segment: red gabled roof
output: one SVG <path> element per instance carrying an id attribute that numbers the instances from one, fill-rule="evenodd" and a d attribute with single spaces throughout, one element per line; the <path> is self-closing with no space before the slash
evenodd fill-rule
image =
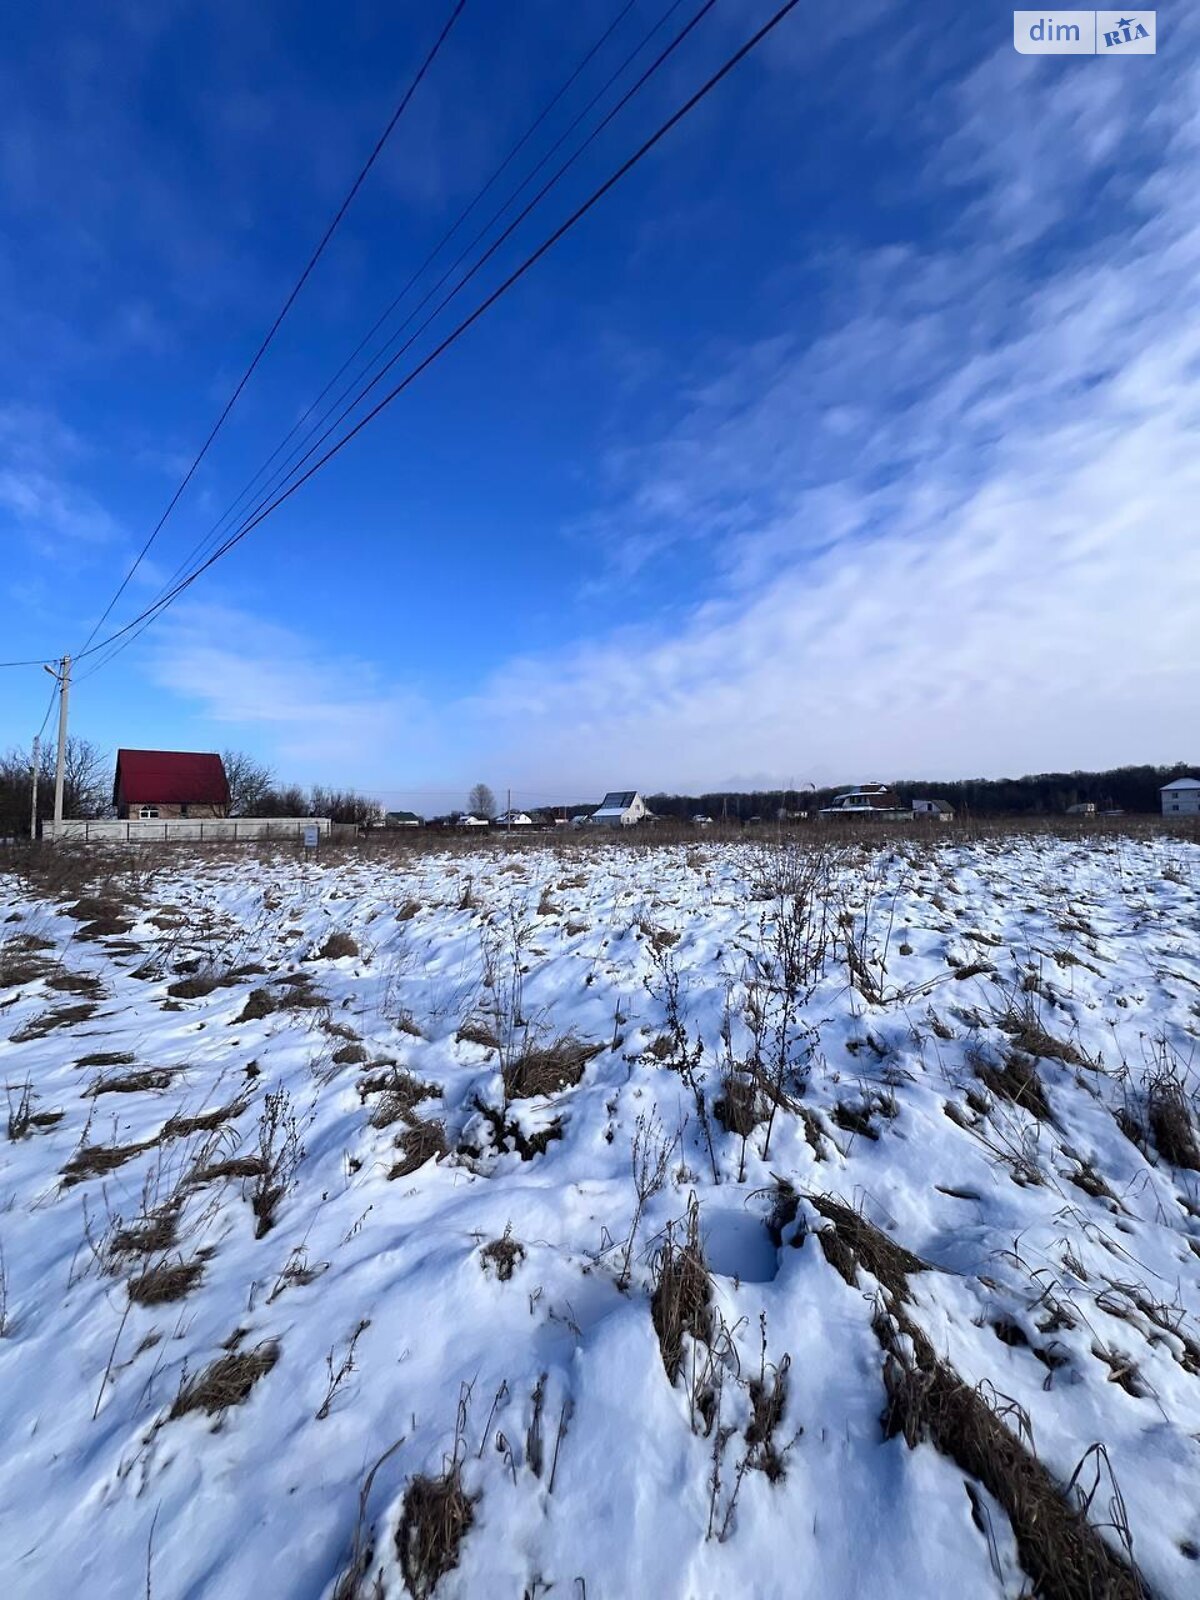
<path id="1" fill-rule="evenodd" d="M 114 803 L 118 805 L 169 804 L 188 804 L 229 806 L 230 794 L 222 759 L 218 754 L 186 752 L 118 749 L 114 787 Z"/>

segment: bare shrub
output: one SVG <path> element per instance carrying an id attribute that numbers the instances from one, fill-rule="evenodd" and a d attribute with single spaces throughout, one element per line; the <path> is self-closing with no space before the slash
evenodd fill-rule
<path id="1" fill-rule="evenodd" d="M 256 1222 L 256 1238 L 262 1238 L 274 1225 L 277 1208 L 288 1191 L 305 1153 L 300 1137 L 299 1124 L 292 1110 L 291 1098 L 285 1088 L 266 1093 L 259 1123 L 259 1170 L 254 1179 L 250 1199 Z"/>
<path id="2" fill-rule="evenodd" d="M 428 1600 L 442 1577 L 457 1565 L 461 1542 L 473 1523 L 475 1501 L 463 1490 L 460 1464 L 456 1461 L 440 1477 L 414 1476 L 405 1493 L 396 1539 L 397 1554 L 405 1583 L 414 1600 Z"/>
<path id="3" fill-rule="evenodd" d="M 666 1138 L 656 1112 L 652 1112 L 649 1117 L 641 1113 L 636 1121 L 631 1144 L 631 1166 L 636 1198 L 636 1204 L 617 1282 L 622 1289 L 629 1285 L 633 1251 L 644 1211 L 649 1200 L 664 1189 L 672 1158 L 682 1139 L 683 1129 L 682 1123 L 670 1139 Z"/>
<path id="4" fill-rule="evenodd" d="M 219 1358 L 191 1378 L 184 1377 L 169 1413 L 169 1419 L 173 1420 L 200 1409 L 211 1416 L 246 1401 L 257 1382 L 271 1371 L 279 1359 L 280 1347 L 276 1340 L 267 1340 L 248 1351 L 234 1351 Z"/>
<path id="5" fill-rule="evenodd" d="M 315 1420 L 323 1420 L 328 1416 L 338 1390 L 356 1368 L 354 1359 L 357 1343 L 362 1334 L 370 1325 L 370 1319 L 363 1318 L 359 1321 L 349 1339 L 345 1351 L 335 1365 L 335 1352 L 332 1347 L 327 1355 L 328 1385 L 323 1401 L 315 1415 Z"/>
<path id="6" fill-rule="evenodd" d="M 359 956 L 360 948 L 356 940 L 345 932 L 335 932 L 329 935 L 319 952 L 319 956 L 324 959 L 333 960 Z"/>

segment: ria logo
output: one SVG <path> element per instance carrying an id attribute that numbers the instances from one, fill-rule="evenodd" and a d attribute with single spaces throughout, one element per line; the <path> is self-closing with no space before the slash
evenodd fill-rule
<path id="1" fill-rule="evenodd" d="M 1156 13 L 1152 11 L 1065 11 L 1052 14 L 1036 11 L 1014 11 L 1014 47 L 1022 54 L 1101 54 L 1144 55 L 1156 53 Z"/>
<path id="2" fill-rule="evenodd" d="M 1139 45 L 1139 41 L 1148 41 L 1148 47 L 1141 44 L 1136 51 L 1124 53 L 1152 53 L 1154 48 L 1154 26 L 1155 14 L 1151 12 L 1117 17 L 1114 27 L 1106 28 L 1100 19 L 1115 14 L 1097 13 L 1097 30 L 1100 35 L 1099 49 L 1109 50 L 1122 48 L 1131 45 Z M 1149 28 L 1142 18 L 1149 17 Z"/>

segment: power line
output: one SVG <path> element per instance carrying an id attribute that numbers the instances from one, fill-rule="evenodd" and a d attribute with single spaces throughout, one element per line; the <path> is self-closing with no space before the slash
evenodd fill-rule
<path id="1" fill-rule="evenodd" d="M 464 8 L 467 0 L 457 0 L 438 37 L 402 96 L 390 119 L 288 296 L 156 525 L 91 631 L 80 655 L 84 654 L 122 594 L 180 499 L 331 239 Z"/>
<path id="2" fill-rule="evenodd" d="M 434 249 L 380 316 L 368 332 L 281 442 L 204 536 L 194 544 L 192 548 L 159 591 L 159 596 L 165 593 L 196 559 L 212 548 L 223 528 L 230 523 L 241 504 L 253 490 L 255 485 L 290 442 L 362 350 L 366 347 L 407 295 L 469 214 L 545 118 L 548 113 L 576 79 L 583 68 L 609 36 L 630 9 L 635 0 L 629 0 L 621 12 L 576 68 L 564 85 L 510 152 Z M 418 313 L 446 282 L 546 163 L 556 152 L 613 84 L 621 77 L 629 65 L 678 8 L 683 0 L 673 0 L 666 10 L 643 36 L 582 110 L 513 190 L 418 303 L 395 331 L 366 363 L 307 432 L 299 448 L 301 452 L 298 464 L 296 449 L 291 452 L 284 463 L 272 473 L 262 503 L 284 482 L 297 465 L 307 459 L 313 449 L 304 449 L 331 415 L 354 389 L 411 322 Z M 511 226 L 476 265 L 471 274 L 467 274 L 456 288 L 456 294 L 512 231 Z M 577 152 L 573 160 L 588 146 L 620 107 L 619 105 L 593 132 Z M 318 446 L 333 431 L 345 415 L 344 410 L 333 425 L 317 439 Z M 409 340 L 389 365 L 409 348 L 413 341 Z M 553 183 L 542 190 L 534 203 L 539 203 Z M 554 183 L 564 174 L 565 166 L 555 175 Z M 437 309 L 442 310 L 451 297 L 447 297 Z M 528 214 L 530 207 L 517 220 L 517 224 Z M 360 392 L 359 399 L 351 404 L 351 411 L 363 396 Z M 418 332 L 428 325 L 427 321 Z"/>
<path id="3" fill-rule="evenodd" d="M 559 230 L 507 280 L 468 318 L 455 329 L 428 357 L 409 373 L 399 386 L 346 434 L 308 470 L 272 500 L 269 492 L 248 515 L 239 528 L 232 534 L 186 576 L 163 591 L 141 614 L 90 651 L 85 651 L 81 654 L 88 655 L 125 636 L 124 642 L 118 644 L 105 660 L 95 664 L 80 681 L 92 675 L 136 638 L 174 598 L 203 572 L 238 542 L 267 515 L 286 499 L 347 443 L 352 437 L 450 345 L 520 277 L 529 266 L 567 231 L 608 189 L 603 187 Z M 533 198 L 505 229 L 402 345 L 334 421 L 303 454 L 291 469 L 292 473 L 313 455 L 359 405 L 383 377 L 412 346 L 420 336 L 491 258 L 604 129 L 664 63 L 713 6 L 717 0 L 705 0 L 701 7 L 593 129 L 584 141 L 547 181 Z M 679 0 L 676 1 L 618 70 L 618 75 L 669 15 L 677 8 Z M 644 146 L 630 164 L 634 164 L 674 123 L 663 126 L 651 142 Z M 445 281 L 448 272 L 423 299 L 415 309 L 419 310 Z M 608 183 L 609 188 L 629 169 L 626 165 Z M 682 117 L 691 108 L 690 104 L 677 114 Z M 714 87 L 720 77 L 710 80 L 710 87 Z M 136 629 L 131 638 L 127 636 Z"/>
<path id="4" fill-rule="evenodd" d="M 626 159 L 535 249 L 382 398 L 298 478 L 243 523 L 240 528 L 162 598 L 104 640 L 80 654 L 92 655 L 129 633 L 140 624 L 154 619 L 197 579 L 302 487 L 469 330 L 486 312 L 512 288 L 760 44 L 796 7 L 801 0 L 788 0 Z"/>

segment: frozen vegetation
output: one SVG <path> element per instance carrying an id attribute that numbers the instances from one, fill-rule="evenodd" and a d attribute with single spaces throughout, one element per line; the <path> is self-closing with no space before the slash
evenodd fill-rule
<path id="1" fill-rule="evenodd" d="M 0 874 L 0 1063 L 7 1092 L 7 1137 L 0 1140 L 0 1575 L 5 1595 L 96 1600 L 505 1596 L 573 1600 L 762 1597 L 1192 1597 L 1200 1592 L 1200 1081 L 1200 846 L 1173 838 L 1000 834 L 970 842 L 658 845 L 612 841 L 394 852 L 71 861 Z"/>

